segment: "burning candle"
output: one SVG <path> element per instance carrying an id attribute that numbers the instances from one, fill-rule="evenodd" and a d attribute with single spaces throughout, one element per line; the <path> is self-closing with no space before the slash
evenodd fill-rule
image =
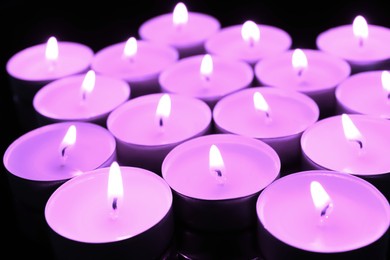
<path id="1" fill-rule="evenodd" d="M 98 125 L 86 122 L 60 122 L 37 128 L 26 133 L 15 140 L 6 150 L 4 154 L 3 161 L 16 207 L 20 212 L 20 226 L 23 227 L 22 231 L 29 237 L 36 241 L 39 236 L 45 237 L 44 226 L 43 210 L 48 198 L 57 187 L 68 180 L 86 171 L 106 166 L 116 159 L 116 146 L 115 139 L 108 130 Z"/>
<path id="2" fill-rule="evenodd" d="M 348 113 L 366 114 L 383 118 L 390 119 L 390 73 L 386 70 L 379 70 L 377 71 L 370 71 L 357 73 L 349 77 L 336 88 L 337 114 Z"/>
<path id="3" fill-rule="evenodd" d="M 321 33 L 317 36 L 316 43 L 317 47 L 322 50 L 331 53 L 348 61 L 352 68 L 353 73 L 369 70 L 378 69 L 384 66 L 389 62 L 390 56 L 390 47 L 388 43 L 390 39 L 390 29 L 379 25 L 368 24 L 364 16 L 358 15 L 354 19 L 352 24 L 344 25 L 329 29 Z"/>
<path id="4" fill-rule="evenodd" d="M 304 49 L 297 48 L 292 50 L 263 59 L 256 64 L 254 71 L 256 79 L 263 85 L 293 90 L 301 92 L 311 97 L 318 104 L 320 111 L 320 118 L 328 117 L 335 113 L 336 100 L 335 99 L 335 88 L 350 75 L 351 69 L 349 64 L 344 60 L 336 56 L 318 50 Z"/>
<path id="5" fill-rule="evenodd" d="M 189 227 L 207 231 L 225 231 L 241 230 L 249 227 L 254 224 L 256 219 L 255 204 L 259 193 L 268 185 L 279 177 L 280 167 L 280 160 L 276 152 L 267 144 L 260 140 L 244 136 L 229 134 L 212 134 L 188 140 L 172 149 L 165 158 L 162 165 L 162 176 L 173 190 L 174 200 L 178 221 Z"/>
<path id="6" fill-rule="evenodd" d="M 292 41 L 291 37 L 288 33 L 281 29 L 270 25 L 257 24 L 251 20 L 247 20 L 241 25 L 234 25 L 223 28 L 213 35 L 206 41 L 205 46 L 206 51 L 211 54 L 221 55 L 227 57 L 244 61 L 253 66 L 261 59 L 270 56 L 286 51 L 291 47 Z"/>
<path id="7" fill-rule="evenodd" d="M 198 98 L 206 102 L 212 109 L 217 101 L 226 95 L 250 86 L 254 77 L 253 68 L 245 62 L 207 54 L 184 58 L 166 69 L 160 74 L 159 81 L 161 86 L 162 92 L 169 93 L 175 93 Z"/>
<path id="8" fill-rule="evenodd" d="M 281 160 L 282 166 L 297 164 L 300 160 L 300 139 L 303 131 L 316 122 L 319 116 L 319 110 L 317 104 L 308 96 L 298 92 L 288 90 L 262 86 L 264 87 L 254 87 L 236 92 L 221 99 L 216 105 L 213 110 L 213 118 L 218 132 L 243 135 L 259 139 L 270 145 L 278 154 Z"/>
<path id="9" fill-rule="evenodd" d="M 387 156 L 390 143 L 390 121 L 382 118 L 367 115 L 355 114 L 343 114 L 324 119 L 317 122 L 302 133 L 301 143 L 305 165 L 310 169 L 325 169 L 343 172 L 358 176 L 370 182 L 374 185 L 384 194 L 386 198 L 390 199 L 390 162 Z"/>
<path id="10" fill-rule="evenodd" d="M 115 160 L 110 166 L 87 172 L 72 179 L 62 185 L 50 196 L 45 209 L 45 218 L 50 229 L 50 236 L 54 253 L 58 259 L 72 259 L 76 258 L 97 259 L 107 258 L 114 259 L 158 259 L 168 247 L 172 239 L 173 235 L 172 193 L 169 187 L 162 178 L 151 172 L 140 168 L 120 166 Z"/>
<path id="11" fill-rule="evenodd" d="M 13 98 L 17 111 L 21 127 L 26 131 L 30 130 L 38 126 L 36 119 L 35 112 L 32 103 L 33 98 L 37 91 L 43 86 L 54 80 L 64 77 L 86 72 L 90 67 L 91 60 L 94 54 L 92 48 L 79 43 L 63 41 L 57 41 L 56 37 L 51 36 L 46 43 L 32 46 L 18 52 L 9 59 L 6 65 L 6 69 L 9 77 Z"/>
<path id="12" fill-rule="evenodd" d="M 388 202 L 381 192 L 370 183 L 360 178 L 337 171 L 323 170 L 313 170 L 294 173 L 279 179 L 267 186 L 258 198 L 256 207 L 258 219 L 258 242 L 261 253 L 265 259 L 279 260 L 289 259 L 386 259 L 387 241 L 389 236 L 390 210 Z"/>
<path id="13" fill-rule="evenodd" d="M 39 90 L 34 97 L 33 101 L 33 105 L 37 113 L 38 119 L 41 125 L 64 121 L 83 121 L 95 123 L 105 127 L 107 118 L 110 112 L 130 98 L 130 88 L 126 81 L 119 79 L 101 75 L 97 75 L 93 70 L 89 70 L 86 74 L 70 76 L 54 81 L 46 85 Z"/>
<path id="14" fill-rule="evenodd" d="M 190 97 L 180 95 L 161 93 L 155 93 L 132 99 L 123 104 L 109 114 L 107 121 L 107 127 L 111 133 L 115 136 L 117 143 L 117 148 L 118 162 L 122 165 L 134 166 L 147 169 L 158 174 L 161 174 L 161 165 L 167 153 L 174 147 L 180 143 L 195 137 L 203 135 L 210 131 L 212 116 L 210 108 L 203 101 Z"/>
<path id="15" fill-rule="evenodd" d="M 163 14 L 152 18 L 142 23 L 139 29 L 139 34 L 141 39 L 154 41 L 171 46 L 178 50 L 181 58 L 205 53 L 204 44 L 209 37 L 219 31 L 221 27 L 220 22 L 214 17 L 206 14 L 195 12 L 188 12 L 186 5 L 180 1 L 176 5 L 172 13 Z"/>
<path id="16" fill-rule="evenodd" d="M 141 40 L 138 40 L 134 37 L 130 37 L 127 41 L 118 43 L 105 47 L 96 53 L 92 61 L 91 67 L 96 73 L 124 80 L 130 85 L 132 98 L 147 94 L 160 92 L 160 87 L 158 81 L 158 76 L 164 69 L 178 60 L 179 56 L 178 52 L 174 48 L 153 42 Z"/>

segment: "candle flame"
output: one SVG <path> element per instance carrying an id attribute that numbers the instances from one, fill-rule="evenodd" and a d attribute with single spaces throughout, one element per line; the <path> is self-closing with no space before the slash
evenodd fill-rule
<path id="1" fill-rule="evenodd" d="M 298 76 L 301 76 L 304 70 L 306 70 L 308 66 L 308 61 L 305 53 L 300 49 L 298 48 L 294 50 L 292 56 L 292 65 L 295 70 L 297 70 Z"/>
<path id="2" fill-rule="evenodd" d="M 111 212 L 113 217 L 117 217 L 118 208 L 119 204 L 123 198 L 123 185 L 121 171 L 119 164 L 115 161 L 110 165 L 108 179 L 108 187 L 107 192 L 109 204 L 112 210 Z"/>
<path id="3" fill-rule="evenodd" d="M 76 140 L 77 133 L 75 125 L 71 125 L 68 129 L 64 137 L 63 138 L 59 148 L 61 157 L 63 160 L 64 163 L 68 155 L 67 152 L 71 147 L 75 144 Z"/>
<path id="4" fill-rule="evenodd" d="M 53 36 L 51 36 L 48 40 L 46 45 L 45 54 L 46 59 L 50 61 L 56 61 L 58 58 L 59 51 L 58 48 L 58 44 L 57 39 Z"/>
<path id="5" fill-rule="evenodd" d="M 358 143 L 358 144 L 361 150 L 363 147 L 362 135 L 351 119 L 346 113 L 342 114 L 342 122 L 344 133 L 345 136 L 347 140 L 352 141 Z"/>
<path id="6" fill-rule="evenodd" d="M 260 35 L 260 30 L 257 24 L 254 22 L 250 20 L 247 20 L 243 25 L 241 29 L 241 35 L 244 41 L 247 42 L 250 46 L 254 46 L 258 41 L 259 43 Z"/>
<path id="7" fill-rule="evenodd" d="M 256 91 L 253 96 L 253 100 L 254 106 L 257 111 L 261 111 L 265 113 L 268 119 L 269 117 L 269 106 L 264 97 L 261 93 Z"/>
<path id="8" fill-rule="evenodd" d="M 382 71 L 381 75 L 381 79 L 383 90 L 385 91 L 387 95 L 387 99 L 390 100 L 390 72 L 385 70 L 386 71 Z"/>
<path id="9" fill-rule="evenodd" d="M 328 218 L 330 213 L 333 209 L 333 203 L 330 197 L 326 191 L 320 183 L 316 181 L 312 181 L 310 185 L 310 189 L 313 202 L 315 207 L 320 213 L 320 217 L 321 221 Z"/>
<path id="10" fill-rule="evenodd" d="M 93 70 L 89 70 L 86 74 L 83 80 L 81 88 L 82 96 L 82 100 L 85 100 L 88 94 L 92 92 L 94 88 L 96 79 L 96 75 L 94 71 Z"/>
<path id="11" fill-rule="evenodd" d="M 209 153 L 209 169 L 212 176 L 216 179 L 219 184 L 224 184 L 226 181 L 226 176 L 224 162 L 221 154 L 220 151 L 217 146 L 213 144 L 210 148 Z"/>
<path id="12" fill-rule="evenodd" d="M 363 46 L 364 42 L 368 37 L 369 32 L 368 31 L 368 25 L 364 17 L 360 15 L 359 15 L 354 19 L 353 24 L 353 32 L 354 36 L 358 39 L 359 43 L 359 46 Z"/>
<path id="13" fill-rule="evenodd" d="M 126 42 L 124 49 L 124 57 L 128 59 L 133 60 L 135 56 L 137 53 L 137 41 L 135 37 L 130 37 Z"/>
<path id="14" fill-rule="evenodd" d="M 165 121 L 169 118 L 171 111 L 171 99 L 169 95 L 167 94 L 163 94 L 159 100 L 158 105 L 156 111 L 156 120 L 157 118 L 159 128 L 162 129 L 164 125 L 166 122 Z"/>
<path id="15" fill-rule="evenodd" d="M 213 62 L 212 58 L 210 54 L 205 54 L 201 62 L 200 71 L 202 77 L 207 81 L 211 80 L 210 79 L 210 77 L 213 72 Z"/>
<path id="16" fill-rule="evenodd" d="M 180 27 L 188 23 L 188 12 L 186 7 L 184 3 L 180 2 L 178 3 L 177 3 L 173 11 L 173 24 L 178 27 Z"/>

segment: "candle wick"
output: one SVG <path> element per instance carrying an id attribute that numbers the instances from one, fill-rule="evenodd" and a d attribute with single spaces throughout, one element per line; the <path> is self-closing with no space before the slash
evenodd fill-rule
<path id="1" fill-rule="evenodd" d="M 363 37 L 359 37 L 359 47 L 363 47 L 364 43 L 364 41 Z"/>
<path id="2" fill-rule="evenodd" d="M 387 95 L 387 98 L 389 102 L 390 100 L 390 91 Z"/>
<path id="3" fill-rule="evenodd" d="M 250 38 L 249 41 L 249 45 L 252 49 L 255 45 L 255 42 L 253 38 Z"/>
<path id="4" fill-rule="evenodd" d="M 355 140 L 356 143 L 358 143 L 360 149 L 363 149 L 363 142 L 360 140 Z"/>
<path id="5" fill-rule="evenodd" d="M 210 82 L 210 76 L 208 75 L 204 75 L 204 79 L 206 82 Z"/>
<path id="6" fill-rule="evenodd" d="M 299 68 L 297 75 L 298 73 L 298 77 L 301 77 L 303 74 L 304 69 L 302 67 L 300 70 Z"/>
<path id="7" fill-rule="evenodd" d="M 162 127 L 163 127 L 164 124 L 163 119 L 161 116 L 159 119 L 159 126 Z"/>
<path id="8" fill-rule="evenodd" d="M 215 172 L 216 172 L 218 177 L 222 177 L 222 171 L 218 169 L 216 169 Z"/>
<path id="9" fill-rule="evenodd" d="M 326 217 L 327 215 L 327 211 L 330 207 L 330 203 L 326 205 L 327 206 L 323 208 L 320 214 L 321 217 Z"/>
<path id="10" fill-rule="evenodd" d="M 61 151 L 61 155 L 64 159 L 66 151 L 68 147 L 66 145 Z"/>
<path id="11" fill-rule="evenodd" d="M 112 206 L 113 210 L 117 210 L 117 208 L 118 204 L 117 206 L 118 198 L 114 197 L 116 198 L 113 198 Z"/>

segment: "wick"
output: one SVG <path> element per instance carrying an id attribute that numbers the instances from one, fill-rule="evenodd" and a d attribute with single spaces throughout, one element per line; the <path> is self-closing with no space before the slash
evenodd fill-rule
<path id="1" fill-rule="evenodd" d="M 222 177 L 222 171 L 220 170 L 215 170 L 215 172 L 216 172 L 218 177 Z"/>
<path id="2" fill-rule="evenodd" d="M 364 43 L 364 41 L 362 37 L 359 37 L 359 47 L 363 47 Z"/>
<path id="3" fill-rule="evenodd" d="M 322 217 L 326 217 L 327 210 L 330 208 L 330 204 L 327 204 L 325 208 L 321 211 L 320 216 Z"/>
<path id="4" fill-rule="evenodd" d="M 112 206 L 113 210 L 117 210 L 117 205 L 118 199 L 116 198 L 114 198 L 112 204 Z"/>
<path id="5" fill-rule="evenodd" d="M 61 155 L 64 159 L 65 155 L 66 149 L 69 147 L 65 146 L 61 151 Z"/>
<path id="6" fill-rule="evenodd" d="M 303 73 L 304 69 L 299 69 L 297 74 L 298 74 L 299 77 L 301 77 Z"/>
<path id="7" fill-rule="evenodd" d="M 161 116 L 159 119 L 159 126 L 162 127 L 163 127 L 164 123 L 163 124 L 163 119 Z"/>
<path id="8" fill-rule="evenodd" d="M 250 39 L 249 40 L 249 45 L 252 49 L 255 45 L 255 42 L 252 38 Z"/>
<path id="9" fill-rule="evenodd" d="M 206 75 L 204 75 L 204 78 L 206 82 L 210 82 L 210 76 Z"/>
<path id="10" fill-rule="evenodd" d="M 389 102 L 390 100 L 390 91 L 387 95 L 387 98 Z"/>
<path id="11" fill-rule="evenodd" d="M 363 142 L 360 140 L 353 140 L 357 143 L 358 143 L 360 149 L 364 148 L 363 147 Z"/>

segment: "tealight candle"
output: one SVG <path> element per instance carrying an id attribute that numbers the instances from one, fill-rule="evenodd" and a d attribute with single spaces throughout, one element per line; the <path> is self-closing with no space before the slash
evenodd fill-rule
<path id="1" fill-rule="evenodd" d="M 162 164 L 162 176 L 173 190 L 175 209 L 178 221 L 191 228 L 208 231 L 236 231 L 245 229 L 254 224 L 256 219 L 255 204 L 259 193 L 268 185 L 280 176 L 280 160 L 276 152 L 267 144 L 260 140 L 244 136 L 229 134 L 212 134 L 189 140 L 177 146 L 168 153 Z"/>
<path id="2" fill-rule="evenodd" d="M 349 77 L 336 88 L 337 112 L 338 114 L 347 113 L 351 113 L 366 114 L 380 117 L 390 119 L 390 73 L 386 70 L 381 71 L 370 71 L 357 73 Z"/>
<path id="3" fill-rule="evenodd" d="M 111 133 L 106 129 L 96 124 L 85 122 L 60 122 L 36 128 L 26 133 L 15 140 L 6 150 L 3 158 L 3 162 L 6 169 L 11 191 L 13 195 L 15 203 L 25 214 L 20 216 L 22 225 L 26 222 L 25 228 L 30 230 L 21 230 L 36 240 L 36 236 L 44 234 L 39 228 L 44 226 L 43 210 L 47 200 L 53 191 L 60 185 L 70 179 L 86 171 L 106 166 L 116 159 L 116 146 L 115 139 Z M 41 223 L 30 223 L 36 221 Z"/>
<path id="4" fill-rule="evenodd" d="M 144 169 L 131 167 L 119 166 L 117 162 L 113 162 L 110 167 L 102 168 L 87 172 L 70 180 L 59 187 L 50 197 L 45 208 L 45 218 L 50 229 L 50 236 L 54 253 L 58 259 L 143 259 L 158 259 L 168 247 L 173 235 L 172 193 L 169 187 L 162 178 L 151 172 Z"/>
<path id="5" fill-rule="evenodd" d="M 231 58 L 245 61 L 246 62 L 253 66 L 260 60 L 263 58 L 284 52 L 290 48 L 292 44 L 291 36 L 283 30 L 274 26 L 258 24 L 251 20 L 247 20 L 241 25 L 234 25 L 223 28 L 208 39 L 205 44 L 205 48 L 208 53 L 213 54 L 220 55 Z"/>
<path id="6" fill-rule="evenodd" d="M 373 116 L 357 114 L 343 114 L 320 120 L 310 127 L 302 134 L 301 143 L 304 161 L 308 169 L 325 169 L 343 172 L 358 176 L 372 183 L 390 200 L 390 162 L 387 157 L 390 145 L 390 121 L 386 119 Z"/>
<path id="7" fill-rule="evenodd" d="M 344 60 L 336 56 L 318 50 L 306 49 L 298 49 L 291 50 L 260 60 L 255 66 L 254 71 L 256 79 L 263 85 L 293 90 L 301 92 L 311 97 L 318 104 L 320 111 L 320 119 L 335 114 L 335 88 L 350 75 L 351 71 L 350 65 Z"/>
<path id="8" fill-rule="evenodd" d="M 333 54 L 346 60 L 350 63 L 353 73 L 369 70 L 379 69 L 389 62 L 390 58 L 390 47 L 388 43 L 390 40 L 390 28 L 378 25 L 368 24 L 366 20 L 363 16 L 359 15 L 354 18 L 353 24 L 343 25 L 329 29 L 319 34 L 316 40 L 316 44 L 319 49 Z"/>
<path id="9" fill-rule="evenodd" d="M 291 259 L 295 260 L 302 259 L 386 259 L 387 244 L 386 243 L 389 236 L 390 214 L 389 204 L 385 197 L 370 183 L 358 177 L 335 171 L 321 170 L 298 172 L 281 178 L 267 186 L 258 198 L 256 207 L 258 216 L 259 246 L 262 256 L 266 259 L 278 260 Z"/>
<path id="10" fill-rule="evenodd" d="M 6 69 L 9 76 L 13 98 L 17 111 L 21 127 L 26 131 L 33 129 L 38 126 L 36 120 L 35 112 L 32 103 L 33 98 L 37 91 L 43 86 L 54 80 L 64 77 L 86 72 L 90 67 L 91 61 L 94 54 L 93 50 L 88 46 L 75 42 L 59 41 L 53 36 L 45 43 L 32 46 L 22 50 L 11 57 L 6 64 Z"/>
<path id="11" fill-rule="evenodd" d="M 198 98 L 205 101 L 212 109 L 217 101 L 226 95 L 251 86 L 254 76 L 253 70 L 251 66 L 245 62 L 207 54 L 203 55 L 198 55 L 182 59 L 166 69 L 159 75 L 159 80 L 162 92 L 169 93 L 175 93 Z"/>
<path id="12" fill-rule="evenodd" d="M 195 137 L 209 133 L 212 119 L 212 114 L 210 108 L 201 100 L 180 95 L 172 94 L 155 93 L 132 99 L 123 104 L 110 113 L 107 120 L 107 129 L 115 136 L 117 143 L 117 150 L 118 162 L 122 165 L 134 166 L 147 169 L 158 174 L 161 174 L 161 165 L 167 153 L 178 144 Z"/>
<path id="13" fill-rule="evenodd" d="M 46 85 L 39 90 L 34 97 L 33 101 L 33 105 L 37 114 L 39 124 L 43 125 L 63 121 L 83 121 L 95 123 L 105 127 L 108 114 L 117 107 L 129 99 L 131 94 L 129 85 L 126 81 L 119 79 L 101 75 L 96 75 L 93 70 L 89 70 L 87 74 L 71 76 L 56 80 Z"/>
<path id="14" fill-rule="evenodd" d="M 300 138 L 304 130 L 316 122 L 319 116 L 319 110 L 317 104 L 308 96 L 298 92 L 289 90 L 262 86 L 264 87 L 254 87 L 242 90 L 226 96 L 217 103 L 213 110 L 213 117 L 217 131 L 223 133 L 230 133 L 242 135 L 260 139 L 270 145 L 278 154 L 281 160 L 282 166 L 297 164 L 300 160 L 301 147 L 300 146 Z"/>
<path id="15" fill-rule="evenodd" d="M 175 7 L 172 13 L 163 14 L 149 19 L 140 25 L 139 32 L 141 39 L 154 41 L 171 46 L 178 50 L 181 58 L 205 53 L 205 49 L 204 44 L 209 37 L 219 31 L 221 27 L 220 22 L 214 17 L 207 14 L 196 12 L 188 12 L 186 5 L 180 1 Z"/>
<path id="16" fill-rule="evenodd" d="M 143 40 L 138 40 L 134 37 L 130 37 L 127 41 L 118 43 L 105 47 L 96 53 L 92 61 L 91 68 L 98 74 L 109 76 L 125 80 L 130 85 L 132 98 L 147 94 L 160 92 L 160 88 L 158 80 L 158 76 L 164 69 L 178 60 L 179 56 L 178 52 L 172 47 L 149 41 Z"/>

